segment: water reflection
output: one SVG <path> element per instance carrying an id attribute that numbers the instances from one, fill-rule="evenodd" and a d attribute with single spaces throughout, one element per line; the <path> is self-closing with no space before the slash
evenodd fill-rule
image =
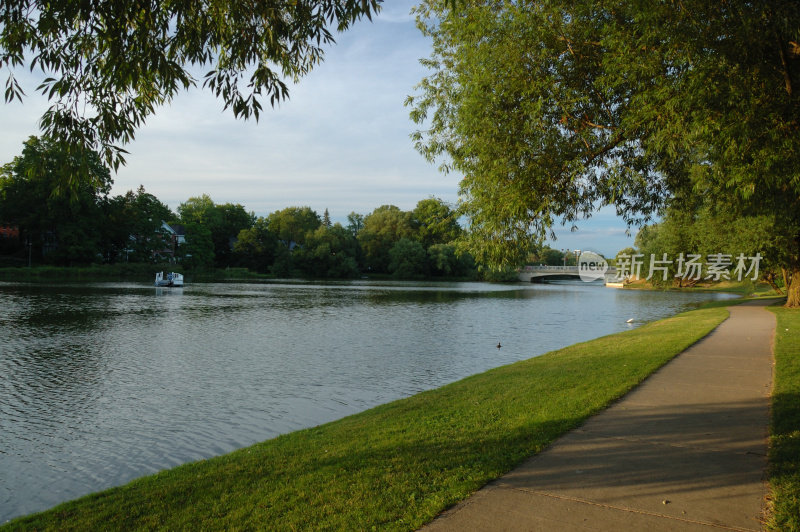
<path id="1" fill-rule="evenodd" d="M 630 327 L 625 321 L 632 317 L 640 323 L 668 315 L 720 294 L 681 294 L 622 291 L 576 283 L 544 285 L 492 285 L 477 283 L 356 283 L 208 284 L 173 290 L 122 283 L 47 286 L 0 283 L 0 335 L 0 521 L 191 460 L 219 454 L 296 429 L 314 425 L 546 351 Z"/>

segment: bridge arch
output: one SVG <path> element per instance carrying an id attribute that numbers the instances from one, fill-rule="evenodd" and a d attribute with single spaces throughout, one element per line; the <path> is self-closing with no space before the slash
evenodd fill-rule
<path id="1" fill-rule="evenodd" d="M 548 265 L 533 266 L 529 265 L 520 269 L 518 273 L 520 282 L 542 282 L 546 280 L 571 279 L 580 279 L 580 272 L 577 266 L 546 266 Z M 604 282 L 611 282 L 616 275 L 616 269 L 612 267 L 608 269 L 605 275 Z"/>

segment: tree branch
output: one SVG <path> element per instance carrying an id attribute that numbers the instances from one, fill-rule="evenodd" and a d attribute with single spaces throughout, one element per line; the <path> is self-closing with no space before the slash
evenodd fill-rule
<path id="1" fill-rule="evenodd" d="M 600 149 L 590 154 L 586 162 L 587 166 L 589 166 L 599 157 L 604 155 L 616 147 L 625 140 L 625 135 L 620 131 L 611 141 Z"/>
<path id="2" fill-rule="evenodd" d="M 789 65 L 783 45 L 779 37 L 778 36 L 777 42 L 783 69 L 783 73 L 785 86 L 785 90 L 790 97 L 793 95 L 793 86 L 791 77 L 789 69 Z"/>

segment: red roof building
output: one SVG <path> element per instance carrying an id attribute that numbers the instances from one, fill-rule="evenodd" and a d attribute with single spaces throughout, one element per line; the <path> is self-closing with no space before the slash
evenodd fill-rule
<path id="1" fill-rule="evenodd" d="M 0 238 L 9 239 L 19 239 L 19 230 L 17 226 L 0 225 Z"/>

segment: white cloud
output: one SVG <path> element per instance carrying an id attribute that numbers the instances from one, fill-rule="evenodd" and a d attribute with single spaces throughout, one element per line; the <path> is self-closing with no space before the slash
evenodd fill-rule
<path id="1" fill-rule="evenodd" d="M 138 134 L 127 166 L 119 171 L 114 192 L 144 184 L 147 189 L 174 207 L 189 197 L 207 192 L 217 202 L 239 202 L 260 215 L 288 205 L 309 205 L 318 210 L 369 212 L 380 204 L 393 203 L 407 210 L 431 194 L 452 201 L 456 200 L 458 176 L 444 176 L 415 153 L 409 135 L 414 129 L 402 102 L 425 73 L 418 60 L 429 53 L 427 42 L 419 35 L 410 16 L 398 17 L 399 9 L 408 12 L 412 3 L 398 2 L 371 22 L 362 22 L 346 33 L 337 35 L 338 44 L 327 51 L 326 60 L 291 90 L 290 100 L 264 112 L 259 123 L 235 120 L 212 95 L 196 90 L 178 96 L 170 107 L 160 110 Z"/>
<path id="2" fill-rule="evenodd" d="M 607 206 L 600 209 L 588 219 L 575 222 L 576 230 L 572 232 L 571 227 L 557 226 L 553 228 L 557 239 L 548 243 L 554 249 L 575 249 L 595 251 L 607 257 L 616 255 L 618 251 L 626 247 L 633 246 L 637 229 L 632 227 L 629 234 L 626 229 L 626 225 L 616 214 L 614 207 Z"/>
<path id="3" fill-rule="evenodd" d="M 179 94 L 169 106 L 159 109 L 137 133 L 136 141 L 126 147 L 130 152 L 128 163 L 115 177 L 115 195 L 142 185 L 173 208 L 190 197 L 207 193 L 217 202 L 239 203 L 260 216 L 291 205 L 309 205 L 320 213 L 327 207 L 334 219 L 343 219 L 351 210 L 365 214 L 383 204 L 392 204 L 411 210 L 418 201 L 434 195 L 455 203 L 460 175 L 443 175 L 414 150 L 409 134 L 416 129 L 402 103 L 427 72 L 418 61 L 430 54 L 429 43 L 419 33 L 409 12 L 415 1 L 388 0 L 374 22 L 360 21 L 349 31 L 336 35 L 337 43 L 326 52 L 326 60 L 291 89 L 290 100 L 264 110 L 260 122 L 238 120 L 211 94 L 198 88 Z M 22 141 L 38 132 L 37 122 L 48 102 L 33 91 L 38 82 L 31 74 L 19 73 L 28 94 L 24 104 L 13 103 L 0 106 L 0 165 L 20 153 Z M 613 252 L 632 243 L 632 238 L 624 237 L 624 225 L 610 212 L 602 211 L 574 232 L 556 227 L 559 238 L 554 247 L 588 247 L 594 240 L 603 252 Z"/>
<path id="4" fill-rule="evenodd" d="M 428 54 L 427 44 L 414 27 L 412 18 L 408 14 L 413 2 L 393 0 L 385 3 L 381 14 L 373 22 L 363 21 L 336 37 L 338 43 L 327 51 L 326 60 L 291 90 L 290 100 L 264 112 L 259 123 L 236 120 L 210 92 L 195 89 L 179 94 L 169 106 L 159 109 L 137 133 L 137 139 L 125 148 L 129 150 L 128 163 L 115 177 L 114 194 L 142 185 L 172 207 L 192 196 L 209 193 L 216 202 L 239 202 L 260 215 L 288 205 L 310 205 L 316 209 L 368 212 L 383 203 L 393 203 L 403 208 L 412 208 L 417 201 L 434 194 L 454 202 L 458 178 L 440 174 L 414 151 L 409 135 L 413 128 L 402 102 L 425 72 L 417 61 Z M 30 74 L 22 80 L 29 92 L 24 105 L 12 104 L 2 107 L 4 126 L 0 135 L 0 161 L 7 162 L 20 152 L 23 140 L 37 132 L 37 121 L 47 106 L 46 100 L 32 92 L 38 81 Z"/>

